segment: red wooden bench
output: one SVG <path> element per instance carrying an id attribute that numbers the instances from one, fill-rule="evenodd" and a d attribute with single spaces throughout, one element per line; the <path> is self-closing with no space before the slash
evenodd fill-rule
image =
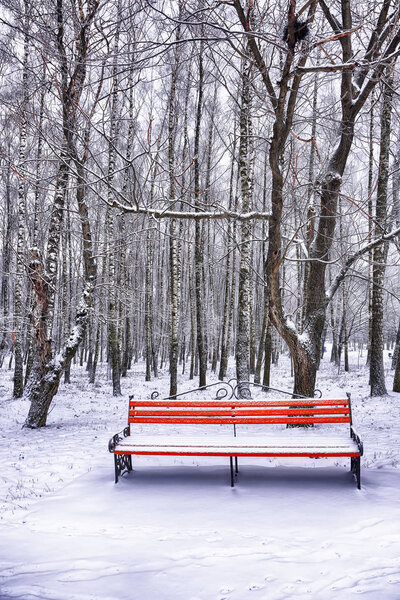
<path id="1" fill-rule="evenodd" d="M 237 471 L 237 457 L 307 457 L 311 458 L 334 457 L 346 457 L 351 459 L 351 468 L 360 490 L 360 458 L 363 453 L 363 445 L 352 424 L 350 393 L 344 399 L 299 399 L 277 400 L 271 399 L 259 400 L 231 398 L 227 400 L 182 400 L 169 398 L 161 400 L 135 400 L 131 398 L 129 403 L 128 426 L 120 433 L 113 436 L 109 443 L 109 451 L 114 454 L 115 472 L 115 483 L 123 472 L 132 470 L 132 455 L 205 456 L 230 457 L 231 485 L 234 485 L 233 457 L 235 458 Z M 191 430 L 199 431 L 199 435 L 171 434 L 159 425 L 191 425 Z M 157 433 L 133 432 L 134 425 L 157 425 Z M 309 425 L 314 427 L 287 427 L 293 425 Z M 266 425 L 276 426 L 268 429 L 257 427 Z M 216 428 L 209 425 L 230 426 Z M 200 425 L 209 427 L 197 429 Z"/>

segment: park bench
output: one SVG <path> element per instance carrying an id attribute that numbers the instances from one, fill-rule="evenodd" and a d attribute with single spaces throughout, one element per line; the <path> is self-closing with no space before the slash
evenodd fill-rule
<path id="1" fill-rule="evenodd" d="M 123 431 L 114 435 L 109 441 L 109 451 L 114 454 L 115 484 L 122 473 L 132 470 L 132 456 L 158 455 L 163 456 L 187 456 L 230 457 L 231 486 L 234 486 L 234 457 L 236 476 L 238 472 L 238 457 L 266 457 L 351 458 L 351 471 L 360 490 L 360 458 L 363 453 L 363 445 L 352 424 L 350 393 L 345 398 L 335 399 L 310 398 L 306 399 L 238 399 L 234 389 L 231 396 L 208 400 L 190 399 L 190 394 L 184 393 L 185 398 L 172 397 L 159 400 L 153 396 L 151 400 L 135 400 L 132 396 L 129 402 L 128 425 Z M 199 433 L 191 435 L 173 433 L 165 425 L 185 426 L 191 425 L 190 429 Z M 136 433 L 133 426 L 141 425 L 143 430 Z M 142 432 L 146 427 L 150 425 L 150 434 Z M 301 425 L 309 427 L 292 427 Z"/>

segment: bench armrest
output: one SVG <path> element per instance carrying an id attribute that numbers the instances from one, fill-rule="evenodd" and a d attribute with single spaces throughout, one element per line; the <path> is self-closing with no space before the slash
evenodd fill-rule
<path id="1" fill-rule="evenodd" d="M 124 438 L 130 435 L 130 429 L 128 425 L 127 427 L 125 427 L 123 431 L 116 434 L 110 439 L 108 445 L 108 449 L 110 453 L 113 453 L 115 449 L 119 442 L 123 440 L 123 438 Z"/>
<path id="2" fill-rule="evenodd" d="M 364 455 L 363 454 L 363 443 L 360 438 L 355 429 L 352 425 L 351 428 L 351 437 L 357 444 L 360 452 L 360 456 Z"/>

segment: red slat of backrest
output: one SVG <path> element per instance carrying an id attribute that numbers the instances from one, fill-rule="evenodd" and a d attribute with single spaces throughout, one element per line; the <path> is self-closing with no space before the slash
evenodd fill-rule
<path id="1" fill-rule="evenodd" d="M 252 416 L 256 417 L 261 416 L 285 416 L 290 419 L 294 416 L 299 416 L 310 417 L 328 415 L 335 415 L 350 416 L 349 410 L 344 408 L 314 408 L 284 409 L 278 409 L 274 410 L 266 409 L 256 409 L 248 410 L 240 408 L 234 408 L 230 410 L 190 410 L 178 410 L 174 409 L 170 410 L 145 410 L 141 409 L 128 412 L 131 418 L 139 417 L 174 417 L 178 416 L 199 417 L 230 417 Z"/>
<path id="2" fill-rule="evenodd" d="M 256 400 L 202 401 L 185 402 L 174 400 L 150 401 L 139 401 L 131 400 L 129 404 L 128 423 L 161 423 L 224 424 L 302 424 L 325 423 L 350 423 L 350 414 L 349 399 L 319 399 L 261 400 Z M 214 410 L 197 410 L 209 408 Z M 220 410 L 226 407 L 230 410 Z"/>
<path id="3" fill-rule="evenodd" d="M 203 418 L 193 418 L 189 417 L 174 417 L 170 418 L 164 417 L 137 417 L 129 419 L 129 423 L 145 423 L 194 424 L 282 424 L 305 424 L 328 423 L 350 423 L 349 417 L 307 417 L 303 418 L 299 417 L 289 418 L 272 417 L 268 418 L 262 417 L 258 418 L 250 417 L 242 417 L 239 419 L 234 417 L 216 418 L 209 417 Z"/>
<path id="4" fill-rule="evenodd" d="M 139 401 L 131 400 L 128 407 L 163 407 L 167 408 L 172 407 L 239 407 L 251 407 L 256 406 L 271 407 L 310 406 L 310 407 L 317 406 L 349 406 L 349 399 L 307 400 L 291 399 L 287 401 L 280 401 L 256 400 L 252 401 L 246 400 L 237 400 L 233 399 L 230 401 L 194 401 L 190 402 L 174 401 Z"/>

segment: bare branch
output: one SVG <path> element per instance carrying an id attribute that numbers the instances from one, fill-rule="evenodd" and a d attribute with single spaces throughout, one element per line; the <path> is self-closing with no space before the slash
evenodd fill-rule
<path id="1" fill-rule="evenodd" d="M 400 236 L 400 227 L 397 227 L 396 229 L 371 242 L 367 243 L 346 260 L 345 264 L 326 292 L 326 303 L 328 304 L 332 299 L 338 288 L 344 279 L 347 273 L 356 261 L 362 256 L 371 250 L 385 242 L 390 241 L 399 236 Z"/>

